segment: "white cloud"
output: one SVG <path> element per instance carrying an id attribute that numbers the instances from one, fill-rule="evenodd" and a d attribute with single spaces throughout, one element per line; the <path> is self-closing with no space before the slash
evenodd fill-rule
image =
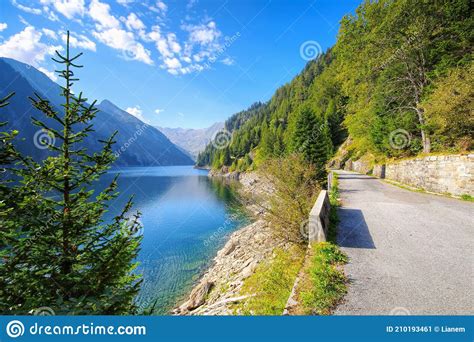
<path id="1" fill-rule="evenodd" d="M 55 82 L 59 79 L 58 78 L 55 73 L 46 69 L 42 67 L 38 67 L 38 70 L 45 74 L 47 76 L 52 80 Z"/>
<path id="2" fill-rule="evenodd" d="M 6 29 L 8 26 L 6 23 L 0 23 L 0 32 Z"/>
<path id="3" fill-rule="evenodd" d="M 144 118 L 143 113 L 143 112 L 139 105 L 134 106 L 136 107 L 129 107 L 125 109 L 125 111 L 134 116 L 140 120 L 146 123 L 148 121 Z"/>
<path id="4" fill-rule="evenodd" d="M 214 42 L 221 36 L 221 32 L 217 29 L 215 21 L 211 21 L 207 24 L 195 25 L 183 25 L 183 29 L 189 32 L 189 40 L 193 43 L 197 43 L 202 45 L 206 45 Z"/>
<path id="5" fill-rule="evenodd" d="M 59 21 L 59 18 L 54 11 L 50 9 L 46 6 L 44 6 L 43 9 L 47 18 L 52 21 L 55 22 L 55 21 Z"/>
<path id="6" fill-rule="evenodd" d="M 57 40 L 58 38 L 56 32 L 52 30 L 45 28 L 43 28 L 42 31 L 44 34 L 46 36 L 52 39 Z"/>
<path id="7" fill-rule="evenodd" d="M 53 5 L 57 12 L 61 13 L 63 15 L 68 19 L 72 19 L 78 15 L 82 17 L 85 12 L 85 4 L 84 0 L 39 0 L 44 6 Z"/>
<path id="8" fill-rule="evenodd" d="M 0 45 L 0 56 L 9 57 L 37 67 L 38 65 L 45 60 L 45 56 L 54 54 L 54 50 L 61 50 L 62 46 L 50 46 L 40 41 L 43 34 L 30 25 L 22 31 L 10 37 Z"/>
<path id="9" fill-rule="evenodd" d="M 166 14 L 168 10 L 167 4 L 161 0 L 149 0 L 143 4 L 148 9 L 148 13 L 143 11 L 137 12 L 125 11 L 126 15 L 121 16 L 113 12 L 115 8 L 110 1 L 100 0 L 36 0 L 42 6 L 38 8 L 27 7 L 19 3 L 20 0 L 11 0 L 17 7 L 35 14 L 42 14 L 50 20 L 57 21 L 59 13 L 68 19 L 76 21 L 85 27 L 89 28 L 91 35 L 71 34 L 70 42 L 72 47 L 88 50 L 97 51 L 96 43 L 101 43 L 120 52 L 119 56 L 127 60 L 136 60 L 150 65 L 154 65 L 152 54 L 149 49 L 152 43 L 157 50 L 159 66 L 174 75 L 185 74 L 209 68 L 210 64 L 218 61 L 226 66 L 235 63 L 231 57 L 222 56 L 227 46 L 221 31 L 217 27 L 216 22 L 211 19 L 195 24 L 189 24 L 191 19 L 184 19 L 185 24 L 179 26 L 180 32 L 171 30 L 165 25 Z M 39 31 L 51 41 L 60 38 L 64 40 L 64 32 L 56 32 L 46 28 Z M 144 16 L 150 16 L 154 23 L 150 30 L 144 22 Z M 137 0 L 116 0 L 121 5 L 127 6 Z M 38 61 L 44 57 L 45 53 L 29 58 Z M 187 4 L 188 10 L 198 1 L 188 0 Z M 26 22 L 25 26 L 33 27 Z"/>
<path id="10" fill-rule="evenodd" d="M 161 34 L 159 26 L 156 25 L 152 27 L 152 32 L 148 33 L 147 38 L 151 41 L 155 42 L 155 45 L 157 49 L 160 53 L 163 58 L 169 58 L 173 56 L 173 53 L 170 47 L 169 48 L 168 40 Z"/>
<path id="11" fill-rule="evenodd" d="M 101 2 L 97 0 L 92 0 L 89 6 L 89 14 L 92 19 L 96 22 L 96 27 L 101 28 L 120 28 L 120 23 L 114 16 L 110 14 L 110 5 Z"/>
<path id="12" fill-rule="evenodd" d="M 96 44 L 86 36 L 85 35 L 77 34 L 70 32 L 70 36 L 69 40 L 70 44 L 73 48 L 79 48 L 87 50 L 96 51 Z M 65 41 L 66 43 L 67 37 L 66 33 L 62 33 L 61 37 L 64 43 Z"/>
<path id="13" fill-rule="evenodd" d="M 115 28 L 111 28 L 100 32 L 94 31 L 93 34 L 98 40 L 112 48 L 116 49 L 120 49 L 124 48 L 134 42 L 134 38 L 132 33 L 121 29 Z"/>
<path id="14" fill-rule="evenodd" d="M 167 41 L 168 45 L 172 51 L 174 53 L 178 53 L 181 51 L 181 47 L 179 43 L 177 41 L 176 35 L 173 33 L 169 33 L 167 36 Z"/>
<path id="15" fill-rule="evenodd" d="M 22 11 L 32 14 L 38 15 L 42 14 L 42 13 L 41 9 L 34 8 L 23 5 L 19 3 L 15 0 L 12 0 L 12 2 L 13 6 L 14 6 Z"/>
<path id="16" fill-rule="evenodd" d="M 156 47 L 161 56 L 162 63 L 161 67 L 165 69 L 173 75 L 186 74 L 197 71 L 201 71 L 209 67 L 209 63 L 214 63 L 225 50 L 226 46 L 221 38 L 222 34 L 218 29 L 215 21 L 210 21 L 204 24 L 194 25 L 182 25 L 181 29 L 188 33 L 188 37 L 185 41 L 180 43 L 175 33 L 163 34 L 158 26 L 152 26 L 152 32 L 148 33 L 147 38 L 155 42 Z M 231 57 L 227 57 L 220 61 L 224 64 L 230 65 L 234 62 Z"/>
<path id="17" fill-rule="evenodd" d="M 194 6 L 198 1 L 199 0 L 189 0 L 186 6 L 186 9 L 189 10 L 193 8 Z"/>
<path id="18" fill-rule="evenodd" d="M 157 108 L 157 110 L 156 108 L 154 112 L 157 114 L 159 114 L 165 110 L 163 109 L 161 109 Z"/>
<path id="19" fill-rule="evenodd" d="M 153 65 L 154 63 L 151 57 L 150 51 L 147 49 L 140 43 L 136 41 L 133 32 L 125 30 L 121 27 L 120 21 L 110 13 L 110 6 L 97 0 L 92 0 L 89 7 L 89 15 L 95 22 L 97 30 L 92 32 L 93 36 L 106 45 L 114 49 L 121 51 L 124 58 L 128 60 L 135 60 L 143 62 L 149 65 Z M 137 16 L 129 16 L 126 20 L 127 29 L 140 27 L 145 25 L 139 20 Z"/>
<path id="20" fill-rule="evenodd" d="M 122 29 L 115 28 L 111 28 L 103 31 L 94 31 L 93 34 L 98 40 L 110 47 L 118 50 L 122 51 L 123 56 L 127 59 L 140 61 L 150 65 L 154 64 L 151 58 L 149 50 L 145 49 L 143 45 L 135 40 L 133 34 Z"/>
<path id="21" fill-rule="evenodd" d="M 222 63 L 226 65 L 230 65 L 229 66 L 234 64 L 235 63 L 234 59 L 230 58 L 231 57 L 227 57 L 223 59 L 222 58 L 221 63 Z"/>
<path id="22" fill-rule="evenodd" d="M 127 52 L 132 55 L 130 56 L 126 56 L 130 59 L 140 61 L 149 65 L 154 65 L 154 63 L 150 55 L 150 51 L 144 47 L 141 43 L 135 42 L 128 48 Z"/>
<path id="23" fill-rule="evenodd" d="M 32 25 L 28 23 L 30 22 L 27 22 L 20 14 L 18 17 L 20 22 L 24 25 L 26 26 L 30 26 Z"/>
<path id="24" fill-rule="evenodd" d="M 168 8 L 166 4 L 162 1 L 157 1 L 156 5 L 161 11 L 166 12 Z"/>
<path id="25" fill-rule="evenodd" d="M 179 60 L 176 58 L 165 58 L 163 62 L 164 62 L 165 66 L 169 69 L 177 69 L 181 68 L 181 64 Z"/>
<path id="26" fill-rule="evenodd" d="M 144 24 L 138 17 L 135 13 L 134 14 L 133 12 L 129 14 L 125 21 L 125 23 L 126 27 L 130 30 L 142 30 L 146 28 Z"/>
<path id="27" fill-rule="evenodd" d="M 168 7 L 163 1 L 157 0 L 154 4 L 150 5 L 144 5 L 151 11 L 157 13 L 164 17 L 166 14 Z"/>

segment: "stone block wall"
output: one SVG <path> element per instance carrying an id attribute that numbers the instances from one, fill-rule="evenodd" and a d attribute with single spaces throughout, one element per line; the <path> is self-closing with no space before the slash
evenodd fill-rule
<path id="1" fill-rule="evenodd" d="M 439 193 L 447 193 L 459 196 L 465 194 L 474 196 L 474 153 L 467 155 L 456 155 L 434 156 L 423 157 L 404 160 L 397 162 L 386 164 L 385 169 L 385 178 L 399 182 L 414 187 L 423 189 L 427 191 Z"/>
<path id="2" fill-rule="evenodd" d="M 386 166 L 384 165 L 374 165 L 373 170 L 373 172 L 372 172 L 375 177 L 381 178 L 385 178 L 385 172 Z"/>

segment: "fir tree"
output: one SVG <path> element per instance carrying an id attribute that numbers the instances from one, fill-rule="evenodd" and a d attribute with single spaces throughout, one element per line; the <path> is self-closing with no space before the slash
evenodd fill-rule
<path id="1" fill-rule="evenodd" d="M 53 129 L 39 119 L 33 119 L 33 123 L 47 132 L 56 144 L 49 144 L 50 156 L 38 163 L 26 158 L 16 173 L 20 180 L 17 189 L 24 193 L 28 190 L 28 196 L 19 196 L 16 201 L 19 211 L 15 213 L 16 230 L 8 235 L 8 248 L 1 250 L 3 261 L 0 265 L 0 313 L 25 313 L 43 306 L 52 308 L 58 314 L 126 314 L 135 312 L 133 300 L 138 291 L 141 280 L 133 272 L 141 238 L 136 232 L 140 229 L 139 213 L 131 214 L 132 198 L 111 222 L 104 222 L 103 215 L 108 209 L 108 202 L 118 195 L 116 177 L 107 188 L 97 194 L 91 189 L 93 184 L 107 171 L 115 158 L 112 149 L 114 135 L 102 143 L 103 149 L 92 154 L 81 147 L 82 142 L 92 130 L 92 121 L 98 110 L 94 107 L 95 101 L 89 104 L 82 94 L 74 95 L 71 88 L 76 80 L 73 68 L 81 68 L 76 63 L 81 54 L 71 57 L 69 47 L 69 36 L 68 32 L 65 56 L 59 53 L 54 61 L 63 65 L 65 69 L 57 72 L 64 81 L 62 92 L 64 103 L 60 112 L 39 95 L 31 99 L 34 107 L 59 124 L 62 130 Z"/>
<path id="2" fill-rule="evenodd" d="M 16 152 L 11 142 L 11 141 L 18 132 L 15 131 L 11 132 L 0 132 L 0 166 L 4 167 L 11 164 L 15 158 Z M 6 107 L 9 103 L 9 99 L 15 94 L 13 92 L 7 96 L 1 99 L 0 100 L 0 108 Z M 0 128 L 6 126 L 8 122 L 0 122 Z"/>
<path id="3" fill-rule="evenodd" d="M 293 138 L 293 150 L 302 154 L 305 160 L 315 166 L 319 179 L 324 180 L 325 178 L 325 165 L 331 155 L 333 150 L 329 127 L 327 121 L 316 117 L 313 111 L 308 107 L 304 107 L 300 112 L 296 122 Z"/>
<path id="4" fill-rule="evenodd" d="M 336 101 L 332 98 L 331 98 L 326 109 L 325 115 L 325 119 L 327 120 L 329 126 L 330 134 L 333 146 L 338 146 L 343 143 L 346 137 L 342 123 L 343 117 L 338 111 L 336 105 Z"/>
<path id="5" fill-rule="evenodd" d="M 0 250 L 0 259 L 2 256 L 8 242 L 8 237 L 14 227 L 14 223 L 11 218 L 13 214 L 13 191 L 10 186 L 12 179 L 8 177 L 7 171 L 18 158 L 18 154 L 13 145 L 12 141 L 18 132 L 14 131 L 10 132 L 5 131 L 0 133 L 0 225 L 1 229 Z M 0 108 L 6 107 L 9 103 L 8 100 L 14 95 L 13 93 L 1 99 L 0 100 Z M 6 126 L 8 122 L 0 122 L 0 128 Z"/>

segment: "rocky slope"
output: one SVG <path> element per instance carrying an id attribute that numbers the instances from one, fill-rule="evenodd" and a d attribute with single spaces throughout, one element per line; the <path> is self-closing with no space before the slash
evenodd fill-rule
<path id="1" fill-rule="evenodd" d="M 242 185 L 242 191 L 253 198 L 258 198 L 257 201 L 250 200 L 247 206 L 253 213 L 256 220 L 251 224 L 233 233 L 226 244 L 218 253 L 212 266 L 202 277 L 189 296 L 188 300 L 172 312 L 177 315 L 230 315 L 234 314 L 231 304 L 244 300 L 248 296 L 242 296 L 240 293 L 244 280 L 252 274 L 258 264 L 272 253 L 273 249 L 281 243 L 274 238 L 268 225 L 263 218 L 265 212 L 262 206 L 257 204 L 264 195 L 274 192 L 270 183 L 255 173 L 232 174 L 232 178 L 237 178 Z M 213 172 L 210 176 L 217 176 Z"/>

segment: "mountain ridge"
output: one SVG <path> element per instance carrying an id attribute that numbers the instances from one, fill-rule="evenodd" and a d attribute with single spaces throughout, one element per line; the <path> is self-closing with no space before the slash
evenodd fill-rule
<path id="1" fill-rule="evenodd" d="M 193 160 L 176 146 L 163 134 L 152 126 L 142 122 L 137 118 L 118 107 L 109 100 L 106 99 L 96 106 L 99 111 L 93 120 L 94 130 L 84 141 L 85 147 L 91 152 L 97 151 L 99 147 L 98 140 L 104 140 L 111 136 L 115 130 L 119 132 L 116 137 L 116 143 L 113 148 L 117 158 L 113 166 L 156 166 L 179 165 L 193 165 Z M 9 58 L 0 57 L 0 84 L 7 85 L 0 89 L 0 96 L 5 96 L 12 92 L 17 93 L 10 99 L 10 105 L 2 109 L 2 116 L 1 121 L 8 121 L 6 129 L 15 129 L 19 131 L 19 135 L 15 142 L 21 152 L 31 156 L 37 160 L 47 157 L 51 152 L 43 146 L 38 147 L 38 141 L 34 140 L 38 136 L 39 128 L 31 123 L 31 116 L 40 117 L 50 124 L 52 128 L 56 128 L 55 123 L 33 107 L 28 97 L 34 97 L 36 93 L 49 100 L 55 110 L 62 113 L 62 99 L 60 86 L 43 73 L 32 66 Z"/>
<path id="2" fill-rule="evenodd" d="M 199 153 L 204 150 L 206 146 L 212 139 L 216 133 L 224 128 L 224 122 L 217 122 L 207 128 L 195 129 L 179 128 L 181 127 L 174 128 L 154 126 L 159 130 L 173 143 L 185 151 L 195 159 L 196 159 Z"/>

